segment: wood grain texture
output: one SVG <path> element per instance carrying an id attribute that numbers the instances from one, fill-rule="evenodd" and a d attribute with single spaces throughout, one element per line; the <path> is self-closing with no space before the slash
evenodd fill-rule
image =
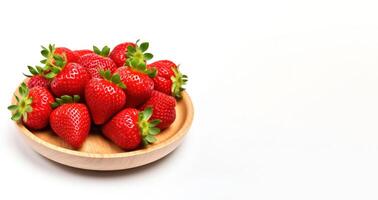
<path id="1" fill-rule="evenodd" d="M 101 170 L 106 171 L 127 169 L 144 165 L 155 161 L 165 156 L 174 150 L 179 145 L 191 126 L 194 112 L 192 103 L 188 94 L 184 90 L 182 99 L 177 102 L 176 109 L 176 118 L 174 123 L 167 129 L 157 135 L 157 142 L 142 149 L 126 152 L 121 149 L 109 140 L 103 137 L 101 133 L 91 130 L 90 134 L 80 149 L 74 150 L 49 129 L 42 131 L 30 131 L 21 123 L 16 123 L 19 129 L 21 134 L 30 146 L 37 152 L 47 158 L 67 166 L 84 169 L 93 170 Z M 15 103 L 14 97 L 11 103 Z"/>

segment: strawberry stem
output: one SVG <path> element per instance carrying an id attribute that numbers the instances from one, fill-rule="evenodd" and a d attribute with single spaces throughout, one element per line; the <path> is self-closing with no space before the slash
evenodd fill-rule
<path id="1" fill-rule="evenodd" d="M 58 107 L 58 106 L 69 103 L 76 103 L 80 101 L 80 96 L 78 95 L 68 96 L 70 95 L 64 95 L 59 98 L 56 98 L 56 101 L 51 104 L 51 107 L 54 108 Z"/>
<path id="2" fill-rule="evenodd" d="M 104 57 L 108 57 L 108 56 L 110 52 L 110 48 L 108 46 L 104 46 L 101 51 L 97 46 L 93 46 L 93 49 L 94 53 L 95 53 L 99 55 Z"/>
<path id="3" fill-rule="evenodd" d="M 154 77 L 156 76 L 156 70 L 155 68 L 149 69 L 147 69 L 147 61 L 152 59 L 153 58 L 153 54 L 149 53 L 146 52 L 149 46 L 149 42 L 144 42 L 139 45 L 138 44 L 139 40 L 137 40 L 136 43 L 135 47 L 131 45 L 127 47 L 127 51 L 126 56 L 127 56 L 126 65 L 132 68 L 133 69 L 146 74 L 153 78 Z"/>
<path id="4" fill-rule="evenodd" d="M 32 102 L 32 98 L 29 97 L 29 90 L 26 85 L 25 83 L 22 83 L 18 90 L 20 97 L 19 99 L 19 97 L 15 95 L 15 96 L 17 103 L 13 105 L 8 106 L 8 109 L 12 111 L 12 115 L 11 119 L 15 121 L 19 121 L 22 118 L 26 123 L 27 119 L 27 113 L 32 111 L 33 110 L 31 106 Z"/>
<path id="5" fill-rule="evenodd" d="M 106 80 L 115 84 L 119 87 L 123 89 L 126 89 L 126 85 L 122 82 L 118 73 L 114 73 L 113 76 L 110 71 L 111 70 L 100 70 L 99 72 L 101 76 L 102 77 Z"/>
<path id="6" fill-rule="evenodd" d="M 171 91 L 173 96 L 179 99 L 180 98 L 182 98 L 181 93 L 181 92 L 185 90 L 186 89 L 182 87 L 186 84 L 186 83 L 188 79 L 187 75 L 182 74 L 178 69 L 179 66 L 176 67 L 178 68 L 173 67 L 171 68 L 174 73 L 174 76 L 171 77 L 172 85 Z"/>
<path id="7" fill-rule="evenodd" d="M 65 65 L 67 61 L 67 59 L 65 53 L 63 53 L 63 56 L 56 54 L 54 54 L 55 50 L 56 49 L 54 44 L 49 44 L 48 48 L 41 46 L 42 48 L 41 52 L 42 56 L 46 59 L 41 60 L 40 62 L 45 65 L 43 68 L 44 71 L 51 71 L 45 75 L 44 74 L 45 78 L 50 79 L 54 78 L 62 69 Z"/>
<path id="8" fill-rule="evenodd" d="M 29 71 L 31 74 L 32 75 L 25 74 L 23 73 L 24 76 L 29 77 L 38 76 L 36 75 L 44 76 L 45 72 L 45 71 L 42 67 L 38 66 L 33 67 L 31 66 L 27 66 Z"/>
<path id="9" fill-rule="evenodd" d="M 158 140 L 154 137 L 160 132 L 160 129 L 156 127 L 154 127 L 160 123 L 160 120 L 150 120 L 151 115 L 152 117 L 153 110 L 150 106 L 143 111 L 139 112 L 138 117 L 138 124 L 141 132 L 143 144 L 146 145 L 151 144 L 157 141 Z"/>

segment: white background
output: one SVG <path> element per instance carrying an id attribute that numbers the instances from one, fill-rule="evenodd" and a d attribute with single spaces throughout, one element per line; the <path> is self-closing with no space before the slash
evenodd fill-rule
<path id="1" fill-rule="evenodd" d="M 14 1 L 0 2 L 1 115 L 0 154 L 0 199 L 18 198 L 61 199 L 261 199 L 378 199 L 378 189 L 378 7 L 377 1 L 332 1 L 328 0 L 308 1 L 199 1 L 87 1 Z M 16 85 L 23 79 L 22 72 L 26 72 L 26 65 L 38 65 L 40 45 L 51 43 L 76 49 L 108 44 L 112 47 L 123 41 L 134 41 L 139 38 L 150 41 L 151 50 L 157 59 L 171 59 L 181 64 L 182 71 L 189 75 L 188 91 L 192 98 L 196 111 L 193 125 L 182 146 L 163 160 L 141 168 L 113 173 L 103 173 L 78 170 L 59 165 L 45 159 L 32 151 L 23 141 L 10 119 L 10 114 L 6 109 Z"/>

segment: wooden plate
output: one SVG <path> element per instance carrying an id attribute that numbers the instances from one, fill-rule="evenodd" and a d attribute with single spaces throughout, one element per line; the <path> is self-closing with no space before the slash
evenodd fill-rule
<path id="1" fill-rule="evenodd" d="M 101 170 L 106 171 L 127 169 L 144 165 L 155 161 L 165 156 L 174 150 L 181 142 L 183 138 L 188 131 L 192 123 L 194 110 L 189 96 L 184 90 L 182 99 L 177 102 L 176 109 L 176 118 L 174 123 L 167 129 L 157 135 L 157 142 L 142 149 L 128 152 L 123 151 L 109 140 L 103 137 L 101 133 L 97 133 L 91 130 L 90 134 L 80 149 L 75 150 L 63 141 L 50 129 L 42 131 L 30 131 L 21 123 L 16 123 L 26 141 L 30 144 L 33 149 L 40 154 L 45 157 L 61 164 L 77 168 L 92 170 Z M 11 103 L 15 103 L 14 97 Z"/>

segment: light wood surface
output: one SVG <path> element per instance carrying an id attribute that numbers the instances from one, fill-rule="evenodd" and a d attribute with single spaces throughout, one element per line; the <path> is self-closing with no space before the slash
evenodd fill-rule
<path id="1" fill-rule="evenodd" d="M 49 129 L 42 131 L 30 131 L 21 123 L 16 123 L 19 129 L 21 134 L 30 146 L 37 152 L 45 157 L 61 164 L 77 168 L 92 170 L 101 170 L 105 171 L 126 169 L 141 166 L 155 161 L 167 155 L 179 146 L 190 127 L 193 119 L 194 112 L 191 100 L 188 94 L 184 90 L 182 99 L 177 102 L 176 109 L 176 118 L 174 123 L 167 129 L 157 135 L 157 142 L 142 149 L 126 152 L 119 148 L 109 140 L 102 136 L 101 132 L 91 130 L 90 134 L 80 149 L 74 150 Z M 15 99 L 11 100 L 14 104 Z"/>

